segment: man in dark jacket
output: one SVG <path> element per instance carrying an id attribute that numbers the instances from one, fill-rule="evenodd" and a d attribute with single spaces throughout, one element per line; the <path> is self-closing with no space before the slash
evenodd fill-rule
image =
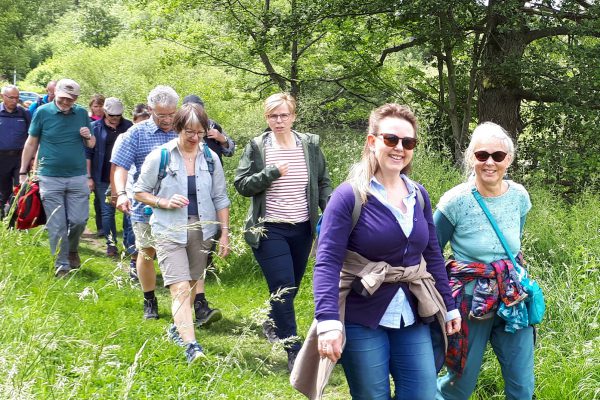
<path id="1" fill-rule="evenodd" d="M 104 117 L 101 119 L 92 123 L 93 132 L 96 139 L 96 146 L 92 149 L 88 149 L 86 155 L 89 175 L 93 181 L 94 193 L 98 199 L 102 199 L 101 204 L 102 225 L 104 229 L 107 245 L 106 255 L 112 257 L 118 257 L 117 245 L 117 236 L 115 218 L 115 207 L 109 203 L 103 201 L 106 192 L 110 184 L 110 173 L 111 165 L 110 160 L 113 148 L 118 136 L 126 131 L 133 125 L 132 122 L 122 117 L 124 107 L 122 103 L 118 98 L 110 97 L 104 101 Z"/>
<path id="2" fill-rule="evenodd" d="M 18 105 L 19 97 L 19 89 L 13 85 L 6 85 L 1 90 L 1 94 L 3 102 L 0 105 L 0 218 L 3 218 L 5 214 L 5 206 L 9 199 L 13 188 L 19 181 L 19 171 L 22 152 L 31 120 L 29 112 Z"/>

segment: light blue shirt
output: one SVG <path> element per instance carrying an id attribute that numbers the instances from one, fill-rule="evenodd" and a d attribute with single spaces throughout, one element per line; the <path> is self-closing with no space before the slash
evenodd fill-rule
<path id="1" fill-rule="evenodd" d="M 385 188 L 374 176 L 371 181 L 371 194 L 377 198 L 382 204 L 392 212 L 405 235 L 408 237 L 412 231 L 413 225 L 414 208 L 416 203 L 416 189 L 414 183 L 404 175 L 401 175 L 408 190 L 408 195 L 401 200 L 407 209 L 406 214 L 400 209 L 391 204 L 387 199 L 387 193 Z M 415 323 L 415 318 L 408 301 L 403 290 L 398 290 L 396 294 L 388 306 L 379 324 L 381 326 L 392 328 L 400 328 L 403 319 L 405 327 Z"/>
<path id="2" fill-rule="evenodd" d="M 227 194 L 224 172 L 217 155 L 211 150 L 214 166 L 214 171 L 211 175 L 202 148 L 204 144 L 200 143 L 195 164 L 196 188 L 199 219 L 202 227 L 203 239 L 207 240 L 213 237 L 217 232 L 217 211 L 229 207 L 230 203 Z M 171 153 L 165 176 L 160 183 L 160 187 L 155 194 L 161 198 L 169 199 L 175 194 L 180 194 L 186 196 L 188 192 L 185 162 L 177 146 L 178 139 L 174 139 L 164 145 L 157 148 L 149 154 L 143 164 L 138 178 L 134 185 L 134 192 L 143 192 L 154 193 L 157 186 L 161 155 L 161 149 L 165 148 Z M 150 221 L 152 234 L 155 239 L 166 239 L 177 243 L 186 244 L 187 240 L 188 208 L 184 207 L 175 209 L 154 208 Z"/>

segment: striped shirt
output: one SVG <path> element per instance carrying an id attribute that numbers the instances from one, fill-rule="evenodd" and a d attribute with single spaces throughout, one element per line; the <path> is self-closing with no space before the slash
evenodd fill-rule
<path id="1" fill-rule="evenodd" d="M 307 194 L 308 186 L 308 172 L 302 145 L 298 143 L 295 148 L 291 149 L 278 148 L 272 145 L 265 148 L 266 158 L 266 164 L 268 165 L 288 163 L 288 173 L 274 181 L 266 192 L 266 210 L 265 219 L 268 220 L 281 222 L 296 223 L 304 222 L 309 220 L 309 215 Z"/>
<path id="2" fill-rule="evenodd" d="M 164 132 L 157 126 L 152 118 L 134 125 L 125 133 L 121 135 L 123 138 L 119 144 L 115 143 L 112 154 L 111 162 L 118 166 L 122 167 L 129 171 L 133 164 L 137 171 L 134 177 L 134 182 L 137 182 L 138 176 L 145 159 L 152 150 L 179 136 L 175 131 Z M 148 218 L 143 213 L 144 204 L 134 200 L 131 218 L 131 222 L 148 222 Z"/>

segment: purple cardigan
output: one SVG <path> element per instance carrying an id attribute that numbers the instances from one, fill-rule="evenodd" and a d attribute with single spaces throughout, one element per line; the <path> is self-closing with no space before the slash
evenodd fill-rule
<path id="1" fill-rule="evenodd" d="M 423 211 L 417 201 L 414 211 L 414 224 L 410 237 L 406 237 L 396 219 L 389 209 L 373 196 L 369 196 L 367 203 L 363 205 L 360 217 L 353 231 L 351 230 L 354 195 L 351 186 L 347 183 L 343 183 L 334 191 L 323 215 L 319 238 L 319 246 L 314 272 L 315 317 L 318 321 L 339 320 L 338 298 L 339 294 L 339 278 L 347 248 L 358 253 L 372 261 L 384 261 L 393 266 L 409 266 L 418 264 L 422 253 L 427 263 L 427 269 L 435 279 L 435 286 L 442 296 L 448 312 L 457 308 L 452 297 L 442 254 L 437 240 L 429 196 L 424 187 L 417 183 L 426 203 Z M 391 301 L 400 287 L 404 290 L 415 317 L 419 320 L 416 308 L 416 298 L 409 292 L 407 283 L 384 283 L 372 296 L 365 298 L 351 291 L 346 300 L 345 322 L 376 328 Z"/>

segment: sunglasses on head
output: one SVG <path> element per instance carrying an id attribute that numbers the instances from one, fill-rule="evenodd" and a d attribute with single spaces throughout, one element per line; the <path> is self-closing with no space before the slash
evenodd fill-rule
<path id="1" fill-rule="evenodd" d="M 416 146 L 418 142 L 416 138 L 410 137 L 405 137 L 401 138 L 394 134 L 388 134 L 384 133 L 376 135 L 382 138 L 385 145 L 389 147 L 396 147 L 400 141 L 402 143 L 402 147 L 407 150 L 413 150 Z"/>
<path id="2" fill-rule="evenodd" d="M 498 162 L 502 162 L 508 154 L 506 152 L 498 151 L 497 151 L 493 153 L 489 153 L 485 151 L 475 151 L 474 154 L 476 159 L 481 162 L 485 162 L 488 160 L 490 156 L 492 157 L 493 161 Z"/>

